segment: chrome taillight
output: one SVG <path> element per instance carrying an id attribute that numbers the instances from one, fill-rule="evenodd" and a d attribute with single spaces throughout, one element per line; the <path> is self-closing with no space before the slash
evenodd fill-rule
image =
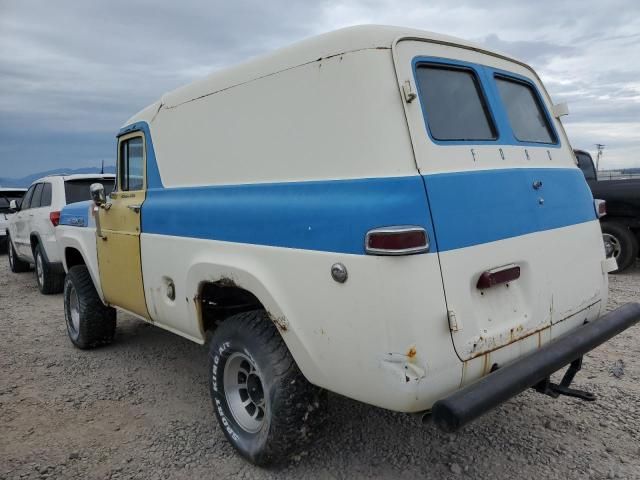
<path id="1" fill-rule="evenodd" d="M 365 250 L 367 254 L 376 255 L 407 255 L 427 252 L 429 249 L 429 240 L 427 232 L 424 228 L 416 226 L 391 226 L 371 230 L 366 234 L 365 241 Z"/>

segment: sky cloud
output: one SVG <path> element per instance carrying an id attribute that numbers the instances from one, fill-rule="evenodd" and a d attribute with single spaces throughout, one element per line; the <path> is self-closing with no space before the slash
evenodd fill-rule
<path id="1" fill-rule="evenodd" d="M 301 2 L 273 1 L 204 2 L 187 0 L 172 2 L 112 0 L 108 2 L 13 0 L 0 0 L 0 176 L 14 177 L 57 167 L 76 167 L 114 162 L 114 135 L 128 117 L 172 89 L 214 71 L 312 35 L 350 25 L 368 23 L 404 25 L 462 37 L 519 57 L 537 69 L 555 102 L 569 101 L 571 114 L 563 120 L 574 146 L 593 151 L 595 142 L 607 144 L 603 167 L 640 166 L 640 4 L 634 0 L 599 2 L 592 0 L 522 2 L 518 4 L 505 0 L 451 3 L 443 0 L 398 2 L 387 0 Z"/>

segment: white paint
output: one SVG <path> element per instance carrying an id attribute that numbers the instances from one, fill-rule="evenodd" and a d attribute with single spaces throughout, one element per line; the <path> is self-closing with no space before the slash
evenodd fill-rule
<path id="1" fill-rule="evenodd" d="M 362 402 L 400 411 L 419 411 L 487 371 L 487 362 L 495 358 L 502 365 L 577 326 L 585 317 L 596 318 L 606 301 L 607 278 L 602 269 L 604 251 L 597 221 L 442 253 L 397 257 L 351 255 L 147 234 L 140 235 L 144 291 L 153 323 L 200 343 L 205 341 L 195 302 L 202 283 L 228 278 L 255 295 L 273 317 L 286 320 L 287 328 L 281 335 L 308 381 Z M 210 77 L 168 94 L 126 122 L 149 122 L 159 169 L 165 187 L 416 175 L 416 164 L 422 173 L 528 167 L 576 168 L 560 121 L 553 119 L 562 148 L 528 147 L 529 160 L 519 146 L 474 146 L 478 156 L 473 160 L 468 147 L 440 146 L 429 142 L 418 100 L 406 104 L 401 86 L 412 77 L 411 60 L 415 55 L 438 56 L 480 63 L 527 76 L 541 91 L 548 109 L 552 103 L 532 69 L 466 43 L 421 32 L 391 28 L 369 27 L 342 31 L 313 39 Z M 474 285 L 480 272 L 514 262 L 522 267 L 522 277 L 508 287 L 491 289 L 482 299 Z M 94 282 L 98 278 L 93 229 L 61 228 L 60 241 L 85 253 Z M 461 358 L 473 356 L 470 340 L 483 334 L 495 345 L 492 352 L 463 364 L 453 347 L 452 335 Z M 522 325 L 522 332 L 541 331 L 502 348 L 504 333 Z M 344 285 L 331 280 L 330 268 L 336 261 L 346 265 L 350 277 Z M 440 269 L 441 263 L 452 313 L 463 328 L 451 334 Z M 175 283 L 175 300 L 166 298 L 167 278 Z"/>
<path id="2" fill-rule="evenodd" d="M 194 303 L 201 282 L 227 277 L 240 286 L 254 293 L 273 317 L 286 318 L 288 327 L 282 336 L 304 375 L 313 383 L 358 400 L 394 410 L 418 411 L 426 408 L 441 395 L 455 388 L 460 383 L 461 367 L 450 342 L 437 256 L 433 254 L 398 257 L 382 257 L 342 254 L 155 235 L 142 233 L 141 237 L 143 273 L 148 309 L 157 325 L 203 340 Z M 401 356 L 408 361 L 407 354 L 413 345 L 416 350 L 411 374 L 421 381 L 398 381 L 398 372 L 389 370 L 383 359 Z M 334 282 L 329 271 L 335 262 L 342 262 L 348 268 L 349 278 L 345 284 Z M 175 302 L 168 301 L 163 291 L 164 277 L 172 278 L 176 287 Z M 415 372 L 429 372 L 425 378 Z"/>
<path id="3" fill-rule="evenodd" d="M 58 254 L 62 261 L 65 271 L 69 270 L 66 260 L 65 253 L 67 249 L 74 249 L 81 253 L 89 272 L 100 299 L 104 302 L 104 298 L 101 288 L 99 270 L 97 256 L 97 248 L 96 241 L 103 241 L 97 238 L 96 234 L 95 221 L 92 211 L 92 207 L 88 207 L 90 212 L 88 216 L 89 222 L 86 227 L 80 227 L 64 225 L 59 225 L 56 229 L 56 237 Z"/>
<path id="4" fill-rule="evenodd" d="M 171 108 L 164 106 L 150 125 L 159 171 L 165 187 L 333 179 L 404 176 L 415 174 L 415 166 L 394 71 L 390 49 L 358 51 L 307 64 Z"/>
<path id="5" fill-rule="evenodd" d="M 466 360 L 484 351 L 494 349 L 558 322 L 599 301 L 606 305 L 608 282 L 607 275 L 602 272 L 601 260 L 604 256 L 604 247 L 598 221 L 594 221 L 439 253 L 449 309 L 455 312 L 457 321 L 465 327 L 461 330 L 451 334 L 461 359 Z M 478 279 L 483 272 L 498 266 L 512 264 L 520 267 L 521 274 L 519 279 L 482 290 L 476 288 Z"/>

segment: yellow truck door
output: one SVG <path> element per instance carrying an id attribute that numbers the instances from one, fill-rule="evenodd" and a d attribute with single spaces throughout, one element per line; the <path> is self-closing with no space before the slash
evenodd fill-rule
<path id="1" fill-rule="evenodd" d="M 104 298 L 108 304 L 119 307 L 150 320 L 144 293 L 141 265 L 140 236 L 140 210 L 145 198 L 146 177 L 146 161 L 145 140 L 143 132 L 134 132 L 120 137 L 118 141 L 118 156 L 116 189 L 112 192 L 106 205 L 98 211 L 101 234 L 97 239 L 97 247 L 100 277 Z"/>

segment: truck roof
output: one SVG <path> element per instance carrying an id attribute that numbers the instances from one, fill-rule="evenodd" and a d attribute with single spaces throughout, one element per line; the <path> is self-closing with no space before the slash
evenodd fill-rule
<path id="1" fill-rule="evenodd" d="M 44 181 L 51 178 L 60 178 L 64 181 L 68 181 L 88 179 L 98 179 L 115 178 L 115 174 L 109 173 L 100 174 L 102 173 L 78 174 L 66 174 L 62 173 L 60 174 L 55 174 L 47 175 L 38 179 L 33 181 L 32 184 Z"/>
<path id="2" fill-rule="evenodd" d="M 194 82 L 167 93 L 158 101 L 139 112 L 126 122 L 125 126 L 138 120 L 150 118 L 162 107 L 172 107 L 266 76 L 325 58 L 360 50 L 373 49 L 390 49 L 396 40 L 403 38 L 413 38 L 425 41 L 458 46 L 501 57 L 531 68 L 521 62 L 507 55 L 488 50 L 480 45 L 454 37 L 421 30 L 392 26 L 370 25 L 362 25 L 341 29 L 309 38 L 267 54 L 259 56 L 229 68 L 222 69 Z"/>

